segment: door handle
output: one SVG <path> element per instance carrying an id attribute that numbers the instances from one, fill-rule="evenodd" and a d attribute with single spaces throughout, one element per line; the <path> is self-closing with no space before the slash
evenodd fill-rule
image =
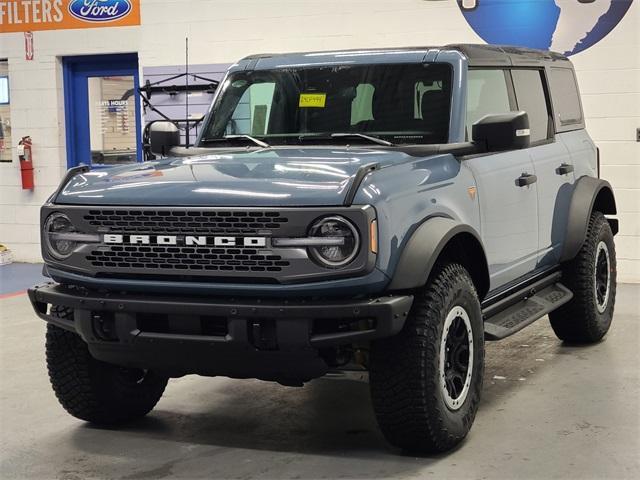
<path id="1" fill-rule="evenodd" d="M 556 170 L 556 174 L 559 175 L 566 175 L 574 171 L 574 166 L 570 164 L 562 163 Z"/>
<path id="2" fill-rule="evenodd" d="M 529 174 L 527 173 L 523 173 L 520 177 L 516 179 L 515 184 L 516 182 L 516 186 L 521 187 L 528 186 L 537 182 L 537 176 L 535 175 Z"/>

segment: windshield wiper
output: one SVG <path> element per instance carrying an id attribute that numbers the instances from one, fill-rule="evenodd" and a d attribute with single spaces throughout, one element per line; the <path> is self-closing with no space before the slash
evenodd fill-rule
<path id="1" fill-rule="evenodd" d="M 360 133 L 333 133 L 330 138 L 341 138 L 356 137 L 368 140 L 372 142 L 380 145 L 389 146 L 395 146 L 392 142 L 387 141 L 377 137 L 364 134 Z"/>
<path id="2" fill-rule="evenodd" d="M 231 135 L 227 135 L 222 138 L 229 139 L 246 139 L 251 141 L 257 145 L 263 148 L 270 148 L 269 144 L 254 137 L 250 135 L 244 134 L 235 134 Z"/>
<path id="3" fill-rule="evenodd" d="M 201 143 L 209 143 L 220 142 L 237 139 L 245 139 L 250 141 L 263 148 L 270 148 L 269 144 L 256 138 L 249 135 L 243 134 L 236 134 L 232 135 L 227 135 L 223 137 L 213 138 L 204 138 Z"/>

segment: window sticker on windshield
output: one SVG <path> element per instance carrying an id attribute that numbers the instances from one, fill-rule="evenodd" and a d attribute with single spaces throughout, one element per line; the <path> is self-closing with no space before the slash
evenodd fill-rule
<path id="1" fill-rule="evenodd" d="M 326 100 L 326 93 L 301 93 L 299 100 L 299 108 L 324 108 Z"/>

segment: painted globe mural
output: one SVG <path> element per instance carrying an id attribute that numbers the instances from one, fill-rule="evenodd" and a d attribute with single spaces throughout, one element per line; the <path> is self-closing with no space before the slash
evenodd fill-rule
<path id="1" fill-rule="evenodd" d="M 601 40 L 617 26 L 630 7 L 633 0 L 457 0 L 460 8 L 466 20 L 477 34 L 488 43 L 495 44 L 514 45 L 554 51 L 569 55 L 573 55 L 592 46 Z"/>

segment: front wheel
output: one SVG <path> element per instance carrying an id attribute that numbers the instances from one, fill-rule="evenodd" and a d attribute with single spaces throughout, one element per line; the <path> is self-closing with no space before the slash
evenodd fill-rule
<path id="1" fill-rule="evenodd" d="M 142 417 L 152 410 L 161 397 L 168 381 L 166 377 L 145 370 L 126 368 L 98 361 L 92 357 L 85 342 L 75 333 L 47 324 L 46 353 L 47 365 L 50 381 L 57 398 L 66 411 L 77 418 L 97 424 L 114 425 Z M 63 318 L 73 318 L 73 311 L 69 308 L 54 306 L 50 314 Z"/>
<path id="2" fill-rule="evenodd" d="M 549 314 L 551 326 L 556 334 L 561 340 L 573 343 L 592 343 L 601 340 L 609 330 L 613 318 L 616 290 L 616 260 L 614 238 L 608 222 L 602 213 L 595 211 L 591 215 L 585 240 L 577 256 L 563 267 L 562 281 L 575 295 L 570 302 Z"/>
<path id="3" fill-rule="evenodd" d="M 417 294 L 411 312 L 403 330 L 394 337 L 374 342 L 371 349 L 370 386 L 374 409 L 382 432 L 390 443 L 407 451 L 422 453 L 442 452 L 451 449 L 463 440 L 469 431 L 474 420 L 481 396 L 484 365 L 484 343 L 483 322 L 479 300 L 469 273 L 459 263 L 436 267 L 427 286 Z"/>

